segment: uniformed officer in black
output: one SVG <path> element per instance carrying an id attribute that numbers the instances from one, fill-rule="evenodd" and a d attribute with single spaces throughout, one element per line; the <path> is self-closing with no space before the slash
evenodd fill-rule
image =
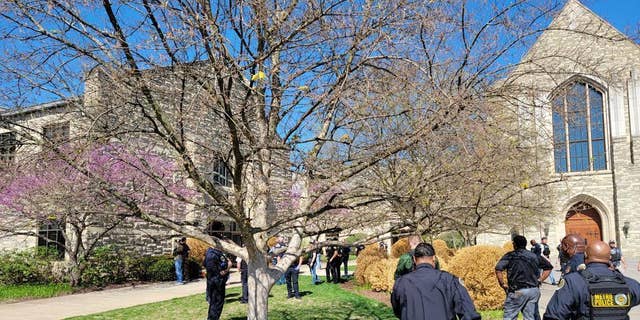
<path id="1" fill-rule="evenodd" d="M 608 245 L 600 240 L 588 244 L 585 255 L 586 269 L 582 271 L 567 274 L 561 282 L 558 290 L 556 290 L 547 306 L 543 319 L 547 320 L 588 319 L 629 319 L 627 314 L 630 308 L 640 304 L 640 285 L 637 281 L 623 276 L 617 271 L 609 269 L 610 250 Z"/>
<path id="2" fill-rule="evenodd" d="M 563 276 L 569 273 L 578 271 L 585 268 L 584 264 L 584 260 L 585 240 L 580 235 L 574 234 L 569 234 L 564 237 L 561 242 L 561 249 L 563 252 L 569 259 L 564 267 L 562 271 Z"/>
<path id="3" fill-rule="evenodd" d="M 470 320 L 481 319 L 467 291 L 457 277 L 445 272 L 435 269 L 435 250 L 431 244 L 419 243 L 414 250 L 414 258 L 416 265 L 415 271 L 405 274 L 396 280 L 391 297 L 394 314 L 402 320 L 438 320 L 461 319 Z"/>
<path id="4" fill-rule="evenodd" d="M 521 235 L 516 235 L 513 239 L 514 250 L 507 253 L 499 260 L 495 267 L 495 273 L 499 284 L 507 293 L 504 305 L 504 314 L 503 319 L 516 319 L 521 311 L 525 320 L 530 320 L 539 319 L 538 302 L 541 294 L 539 287 L 541 283 L 545 280 L 553 268 L 551 264 L 539 254 L 526 250 L 527 239 Z M 503 271 L 507 271 L 508 282 L 504 282 Z M 540 275 L 540 269 L 544 270 Z"/>
<path id="5" fill-rule="evenodd" d="M 207 320 L 216 320 L 220 319 L 224 303 L 226 282 L 228 278 L 229 265 L 226 257 L 222 251 L 210 247 L 205 254 L 205 260 L 203 261 L 203 265 L 206 269 L 206 297 L 209 304 Z"/>

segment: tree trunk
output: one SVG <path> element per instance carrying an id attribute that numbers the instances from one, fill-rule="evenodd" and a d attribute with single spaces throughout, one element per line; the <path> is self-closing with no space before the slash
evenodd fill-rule
<path id="1" fill-rule="evenodd" d="M 260 262 L 248 262 L 248 289 L 249 297 L 247 315 L 247 319 L 256 320 L 264 320 L 268 319 L 268 299 L 270 290 L 281 273 L 274 269 L 269 268 L 264 261 Z"/>

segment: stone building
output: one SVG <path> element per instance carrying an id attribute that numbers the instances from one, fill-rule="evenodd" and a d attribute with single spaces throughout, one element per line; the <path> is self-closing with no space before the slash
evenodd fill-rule
<path id="1" fill-rule="evenodd" d="M 639 218 L 640 172 L 640 46 L 577 0 L 568 0 L 551 22 L 548 29 L 543 32 L 505 82 L 527 90 L 518 112 L 522 116 L 521 125 L 538 131 L 537 144 L 544 147 L 543 164 L 548 168 L 551 178 L 561 181 L 553 185 L 556 199 L 548 219 L 532 227 L 514 226 L 515 230 L 531 238 L 539 238 L 546 235 L 553 246 L 567 233 L 579 233 L 589 240 L 617 240 L 624 249 L 625 254 L 637 258 L 640 254 L 640 228 L 634 221 Z M 480 242 L 504 243 L 509 238 L 484 235 Z"/>
<path id="2" fill-rule="evenodd" d="M 173 159 L 157 136 L 145 133 L 152 129 L 153 123 L 145 116 L 144 103 L 139 103 L 143 95 L 134 82 L 124 74 L 118 79 L 119 73 L 108 74 L 95 70 L 86 77 L 84 95 L 80 98 L 43 104 L 15 110 L 7 109 L 0 110 L 0 120 L 5 120 L 0 132 L 0 159 L 3 166 L 20 163 L 41 150 L 39 143 L 22 143 L 26 138 L 24 128 L 36 133 L 36 139 L 45 137 L 61 143 L 74 140 L 90 140 L 109 141 L 117 135 L 133 149 L 137 148 L 154 151 Z M 200 64 L 176 68 L 146 70 L 143 75 L 147 85 L 153 90 L 152 94 L 161 106 L 171 124 L 180 129 L 195 164 L 216 186 L 225 192 L 229 192 L 233 182 L 231 176 L 227 127 L 222 116 L 204 105 L 204 101 L 210 101 L 201 87 L 207 76 Z M 163 227 L 138 219 L 129 218 L 105 236 L 101 243 L 112 244 L 147 255 L 166 254 L 171 252 L 173 239 L 181 236 Z M 240 234 L 232 220 L 208 206 L 209 210 L 195 210 L 191 206 L 188 213 L 180 213 L 184 222 L 211 233 L 222 231 L 225 237 L 240 243 Z M 65 224 L 48 221 L 33 227 L 40 237 L 18 236 L 0 237 L 0 249 L 16 249 L 37 246 L 48 246 L 63 249 L 53 241 L 62 241 Z M 274 170 L 273 179 L 277 190 L 272 202 L 279 203 L 282 197 L 286 197 L 291 185 L 291 177 L 287 170 L 287 153 L 276 154 L 276 161 L 284 164 Z M 251 179 L 251 165 L 246 168 L 246 179 Z M 210 199 L 200 199 L 205 205 Z"/>

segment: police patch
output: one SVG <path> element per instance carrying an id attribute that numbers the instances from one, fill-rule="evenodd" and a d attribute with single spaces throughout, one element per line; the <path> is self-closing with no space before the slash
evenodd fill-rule
<path id="1" fill-rule="evenodd" d="M 558 283 L 558 285 L 557 285 L 559 289 L 563 287 L 564 287 L 565 283 L 565 279 L 563 278 L 561 278 Z"/>

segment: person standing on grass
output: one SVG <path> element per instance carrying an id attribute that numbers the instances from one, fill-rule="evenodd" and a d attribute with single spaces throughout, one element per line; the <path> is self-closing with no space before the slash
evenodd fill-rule
<path id="1" fill-rule="evenodd" d="M 347 245 L 346 245 L 341 248 L 342 260 L 343 261 L 341 261 L 344 267 L 344 274 L 346 278 L 349 274 L 348 273 L 348 264 L 350 252 L 351 250 L 349 246 Z M 338 272 L 339 274 L 339 269 Z"/>
<path id="2" fill-rule="evenodd" d="M 237 268 L 240 272 L 241 277 L 242 295 L 240 299 L 240 304 L 244 304 L 248 303 L 248 265 L 245 260 L 237 256 L 236 261 L 236 266 Z"/>
<path id="3" fill-rule="evenodd" d="M 176 284 L 182 285 L 186 282 L 184 282 L 183 269 L 184 263 L 188 257 L 190 249 L 186 242 L 186 237 L 183 237 L 177 240 L 173 251 L 175 272 L 176 274 Z"/>
<path id="4" fill-rule="evenodd" d="M 222 312 L 225 296 L 225 289 L 230 267 L 228 260 L 222 251 L 210 247 L 207 249 L 203 263 L 206 270 L 206 276 L 207 280 L 206 287 L 206 298 L 209 304 L 207 320 L 219 320 Z"/>
<path id="5" fill-rule="evenodd" d="M 397 279 L 394 285 L 391 298 L 394 314 L 402 320 L 432 320 L 455 319 L 475 320 L 481 319 L 467 291 L 458 278 L 446 272 L 435 269 L 435 250 L 431 244 L 419 243 L 415 248 L 413 258 L 416 264 L 415 271 L 406 274 Z"/>
<path id="6" fill-rule="evenodd" d="M 320 280 L 317 274 L 320 266 L 320 262 L 321 250 L 318 248 L 314 248 L 317 242 L 312 241 L 309 246 L 310 251 L 309 256 L 307 263 L 309 267 L 312 278 L 312 284 L 316 285 L 320 283 Z"/>
<path id="7" fill-rule="evenodd" d="M 299 287 L 298 278 L 300 268 L 303 263 L 304 256 L 300 256 L 297 260 L 292 261 L 290 265 L 287 269 L 285 273 L 286 284 L 287 288 L 287 298 L 301 299 L 299 291 Z"/>

